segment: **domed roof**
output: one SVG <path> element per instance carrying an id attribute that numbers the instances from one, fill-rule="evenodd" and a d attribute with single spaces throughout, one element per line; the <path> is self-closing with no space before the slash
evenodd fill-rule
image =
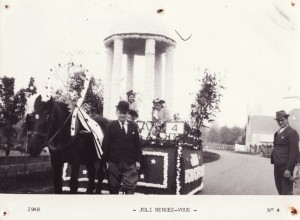
<path id="1" fill-rule="evenodd" d="M 136 36 L 140 36 L 144 38 L 153 36 L 162 37 L 162 39 L 166 39 L 170 44 L 175 44 L 175 40 L 173 40 L 173 38 L 170 33 L 171 33 L 168 29 L 164 24 L 163 21 L 156 16 L 136 15 L 134 16 L 128 17 L 115 22 L 107 32 L 106 36 L 108 36 L 103 40 L 106 44 L 112 37 L 117 36 L 122 36 L 125 38 L 130 38 L 130 36 L 133 36 L 133 38 L 139 38 Z"/>

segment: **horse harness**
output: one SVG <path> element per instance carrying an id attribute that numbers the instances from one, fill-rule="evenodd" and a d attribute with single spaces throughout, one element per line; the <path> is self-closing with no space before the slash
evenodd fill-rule
<path id="1" fill-rule="evenodd" d="M 53 146 L 53 142 L 54 138 L 58 135 L 66 124 L 68 120 L 72 115 L 72 112 L 70 112 L 70 113 L 58 130 L 51 136 L 48 141 L 47 141 L 50 131 L 51 126 L 49 126 L 47 133 L 39 132 L 40 131 L 35 131 L 29 132 L 29 134 L 34 135 L 38 135 L 46 138 L 46 140 L 44 144 L 43 143 L 43 147 L 47 147 L 46 146 L 53 151 L 54 151 L 58 150 Z M 39 119 L 39 115 L 46 114 L 47 116 L 47 124 L 50 117 L 50 113 L 46 112 L 42 113 L 34 113 L 34 112 L 31 114 L 35 115 L 35 119 Z M 74 141 L 74 140 L 72 137 L 71 140 L 65 145 L 67 145 Z"/>

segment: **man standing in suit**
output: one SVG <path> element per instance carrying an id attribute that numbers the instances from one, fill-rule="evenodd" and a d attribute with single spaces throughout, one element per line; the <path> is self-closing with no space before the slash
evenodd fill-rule
<path id="1" fill-rule="evenodd" d="M 276 112 L 276 120 L 280 128 L 274 135 L 274 146 L 273 151 L 271 157 L 271 163 L 274 164 L 274 175 L 276 187 L 279 195 L 293 195 L 293 180 L 292 182 L 293 172 L 296 164 L 299 151 L 299 136 L 296 130 L 295 130 L 289 126 L 288 117 L 289 116 L 285 111 L 281 110 L 281 111 Z"/>
<path id="2" fill-rule="evenodd" d="M 127 115 L 129 111 L 129 103 L 125 101 L 119 101 L 116 112 L 118 119 L 111 122 L 108 125 L 104 136 L 103 145 L 104 159 L 107 165 L 108 171 L 108 180 L 109 182 L 110 194 L 119 194 L 120 186 L 122 182 L 126 194 L 133 194 L 137 186 L 138 176 L 137 170 L 139 170 L 141 165 L 142 153 L 140 143 L 138 128 L 136 124 L 132 122 L 127 120 Z"/>

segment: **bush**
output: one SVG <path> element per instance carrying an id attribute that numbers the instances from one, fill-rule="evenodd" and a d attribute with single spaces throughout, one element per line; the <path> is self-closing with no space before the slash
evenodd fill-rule
<path id="1" fill-rule="evenodd" d="M 220 159 L 220 155 L 216 153 L 206 151 L 202 151 L 203 161 L 203 163 L 207 163 L 215 161 Z"/>

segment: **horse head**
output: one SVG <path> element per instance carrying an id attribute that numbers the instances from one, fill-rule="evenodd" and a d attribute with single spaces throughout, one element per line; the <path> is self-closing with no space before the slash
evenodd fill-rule
<path id="1" fill-rule="evenodd" d="M 41 95 L 36 98 L 34 105 L 34 110 L 31 114 L 27 114 L 26 119 L 26 128 L 28 132 L 28 153 L 33 156 L 38 156 L 41 152 L 44 147 L 45 147 L 45 143 L 50 130 L 51 122 L 51 115 L 54 103 L 52 97 L 47 101 L 42 101 L 42 99 Z"/>

